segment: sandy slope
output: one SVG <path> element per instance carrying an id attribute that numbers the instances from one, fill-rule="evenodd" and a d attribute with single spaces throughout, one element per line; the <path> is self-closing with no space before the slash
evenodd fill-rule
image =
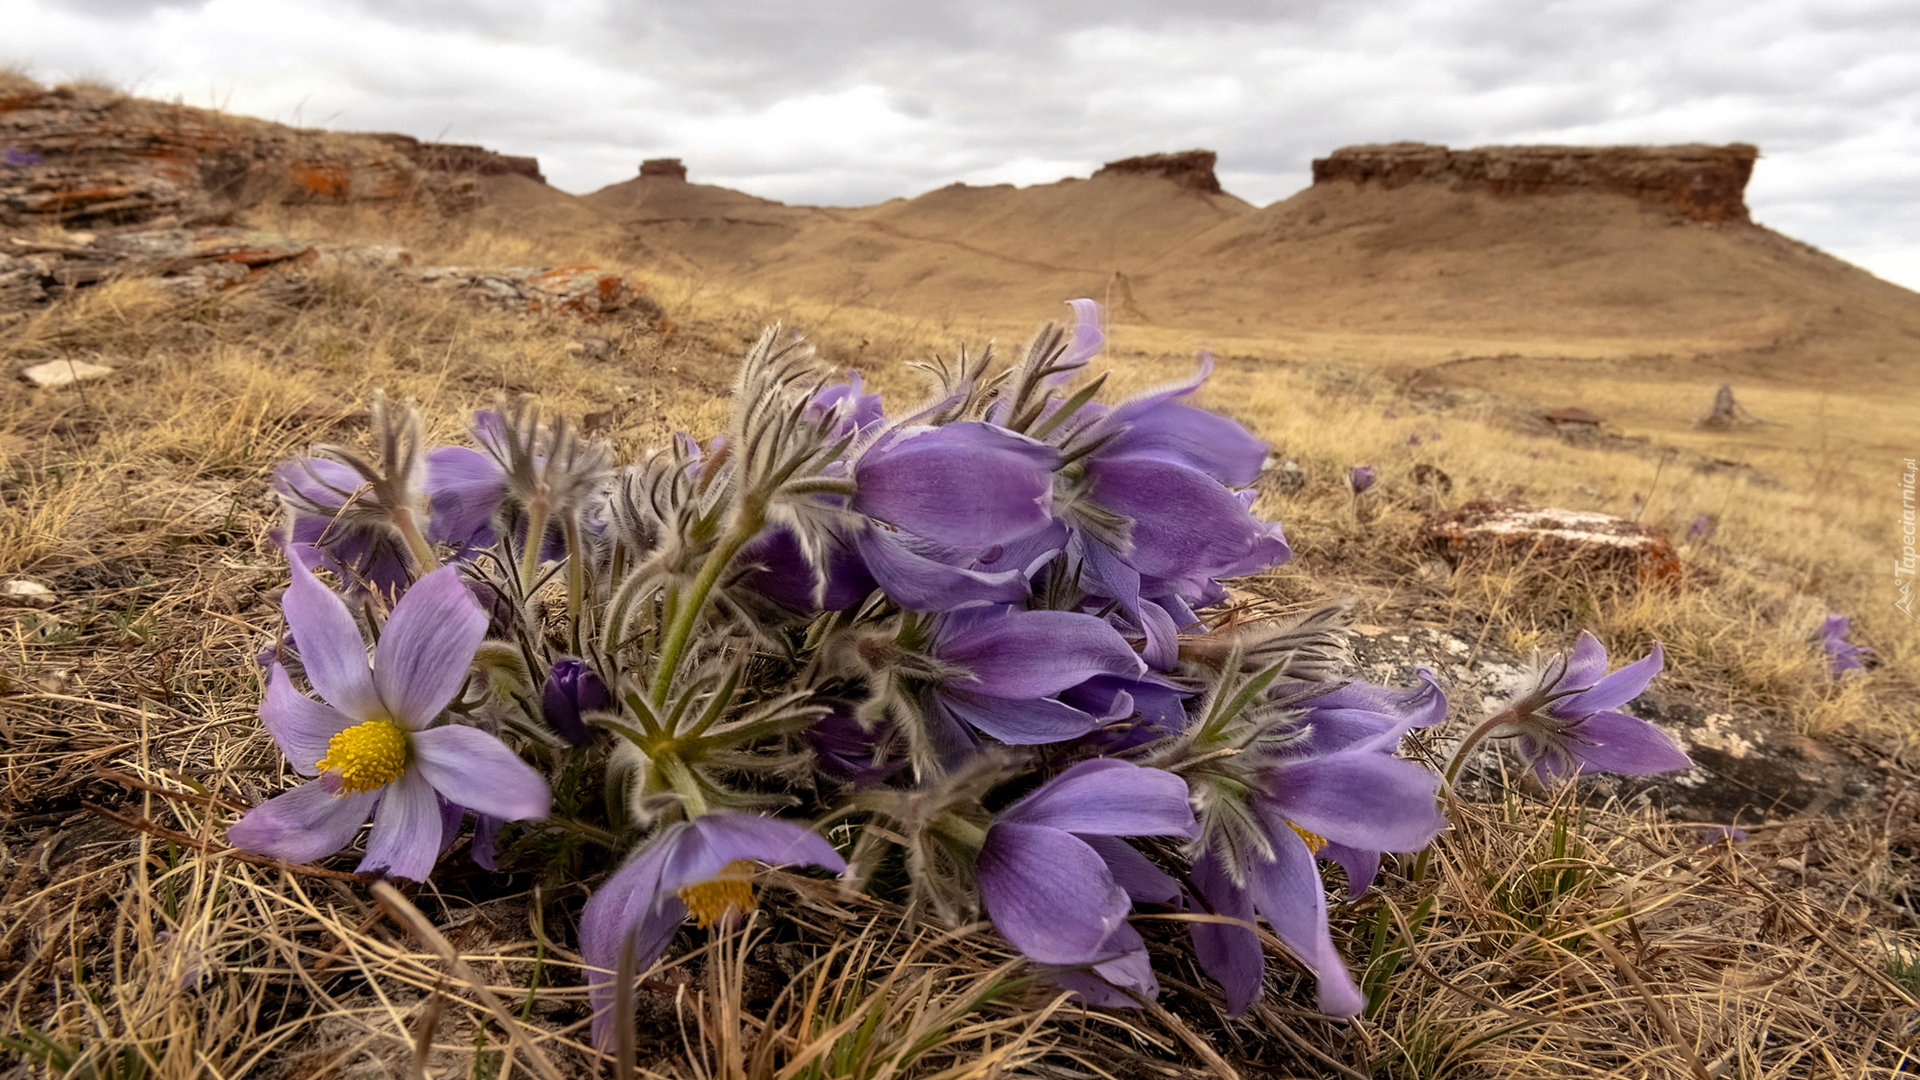
<path id="1" fill-rule="evenodd" d="M 1261 351 L 1263 342 L 1295 355 L 1420 365 L 1490 356 L 1671 359 L 1788 379 L 1919 380 L 1920 296 L 1756 224 L 1693 221 L 1623 195 L 1583 192 L 1503 197 L 1424 181 L 1390 189 L 1341 181 L 1322 183 L 1263 209 L 1152 175 L 1104 175 L 1029 187 L 956 185 L 855 210 L 790 206 L 712 185 L 651 177 L 624 182 L 576 200 L 546 188 L 547 215 L 568 202 L 600 217 L 632 239 L 773 295 L 868 306 L 921 315 L 1024 323 L 1057 315 L 1060 300 L 1085 294 L 1107 301 L 1114 320 L 1159 341 L 1212 341 L 1226 348 Z"/>

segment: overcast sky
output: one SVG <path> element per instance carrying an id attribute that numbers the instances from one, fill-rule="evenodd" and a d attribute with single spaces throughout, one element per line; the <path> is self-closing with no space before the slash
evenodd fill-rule
<path id="1" fill-rule="evenodd" d="M 1131 154 L 1201 147 L 1217 150 L 1226 189 L 1262 205 L 1307 185 L 1311 159 L 1346 144 L 1409 139 L 1462 146 L 1508 143 L 1756 142 L 1764 152 L 1747 197 L 1757 220 L 1920 289 L 1920 4 L 1912 0 L 1106 0 L 334 0 L 0 0 L 0 57 L 47 81 L 93 76 L 139 93 L 315 127 L 397 131 L 537 156 L 552 183 L 579 193 L 631 177 L 643 157 L 682 156 L 693 179 L 793 202 L 856 205 L 952 183 L 1049 182 Z"/>

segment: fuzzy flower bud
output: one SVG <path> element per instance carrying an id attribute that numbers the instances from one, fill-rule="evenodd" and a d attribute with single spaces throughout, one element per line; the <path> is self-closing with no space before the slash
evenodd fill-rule
<path id="1" fill-rule="evenodd" d="M 591 734 L 582 719 L 582 713 L 605 709 L 611 705 L 611 696 L 605 682 L 583 661 L 576 658 L 564 658 L 555 662 L 542 692 L 542 710 L 549 726 L 575 746 L 585 745 Z"/>

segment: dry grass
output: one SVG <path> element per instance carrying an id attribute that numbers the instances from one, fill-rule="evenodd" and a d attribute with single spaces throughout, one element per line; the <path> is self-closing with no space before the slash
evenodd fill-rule
<path id="1" fill-rule="evenodd" d="M 1851 731 L 1886 748 L 1896 800 L 1842 820 L 1783 823 L 1734 848 L 1618 807 L 1584 809 L 1514 789 L 1457 811 L 1423 881 L 1390 873 L 1381 892 L 1335 911 L 1336 933 L 1382 997 L 1366 1019 L 1335 1025 L 1309 1012 L 1310 990 L 1284 963 L 1264 1007 L 1233 1022 L 1193 965 L 1176 915 L 1140 919 L 1168 988 L 1163 1010 L 1093 1014 L 1059 1001 L 978 928 L 902 927 L 899 910 L 804 878 L 768 875 L 765 914 L 742 931 L 692 945 L 642 984 L 634 1075 L 743 1078 L 1071 1076 L 1892 1076 L 1911 1070 L 1920 1019 L 1920 919 L 1910 892 L 1920 845 L 1909 751 L 1920 640 L 1877 606 L 1869 569 L 1882 563 L 1866 466 L 1783 443 L 1747 453 L 1761 473 L 1708 471 L 1630 443 L 1578 446 L 1515 431 L 1510 402 L 1484 395 L 1415 396 L 1381 373 L 1240 359 L 1226 360 L 1204 399 L 1246 421 L 1302 467 L 1305 485 L 1263 493 L 1300 551 L 1298 564 L 1252 587 L 1285 600 L 1350 591 L 1368 621 L 1462 626 L 1507 650 L 1559 644 L 1584 625 L 1631 653 L 1653 637 L 1668 643 L 1677 685 L 1800 728 Z M 386 906 L 350 875 L 262 866 L 222 852 L 224 825 L 288 779 L 252 715 L 259 691 L 252 655 L 278 630 L 267 469 L 314 440 L 358 438 L 357 404 L 375 387 L 419 399 L 446 439 L 464 410 L 522 390 L 571 415 L 601 414 L 602 431 L 628 452 L 676 428 L 711 429 L 742 340 L 776 317 L 809 331 L 833 363 L 863 368 L 897 402 L 914 389 L 902 362 L 988 328 L 738 297 L 712 281 L 641 271 L 677 326 L 670 335 L 602 326 L 615 348 L 605 361 L 568 352 L 582 326 L 488 310 L 363 269 L 336 266 L 187 302 L 135 282 L 115 282 L 5 327 L 0 356 L 14 366 L 67 355 L 122 368 L 114 379 L 59 393 L 0 386 L 0 577 L 28 576 L 58 591 L 51 610 L 9 609 L 0 641 L 0 773 L 8 821 L 1 833 L 0 1003 L 15 1060 L 0 1076 L 227 1077 L 621 1075 L 622 1064 L 587 1050 L 579 957 L 569 950 L 583 889 L 455 872 Z M 1484 494 L 1622 512 L 1672 524 L 1715 513 L 1719 531 L 1686 553 L 1695 573 L 1677 594 L 1618 588 L 1559 566 L 1439 573 L 1416 541 L 1421 511 Z M 524 240 L 360 213 L 283 212 L 261 223 L 347 240 L 403 242 L 431 263 L 578 262 Z M 1836 685 L 1805 637 L 1828 607 L 1853 611 L 1883 666 Z M 1130 386 L 1184 374 L 1191 360 L 1121 329 L 1115 350 Z M 1380 464 L 1383 484 L 1358 510 L 1339 485 L 1345 465 Z M 1449 473 L 1450 494 L 1413 482 L 1415 463 Z M 459 962 L 408 921 L 419 911 Z"/>

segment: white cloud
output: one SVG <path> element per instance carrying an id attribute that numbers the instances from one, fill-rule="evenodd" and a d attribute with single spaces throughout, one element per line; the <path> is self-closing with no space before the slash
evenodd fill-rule
<path id="1" fill-rule="evenodd" d="M 1262 204 L 1306 184 L 1310 160 L 1344 144 L 1411 139 L 1446 143 L 1752 141 L 1765 151 L 1748 197 L 1757 218 L 1911 286 L 1920 287 L 1920 94 L 1920 7 L 1907 0 L 1557 0 L 1192 0 L 1175 7 L 1153 0 L 943 0 L 910 5 L 878 0 L 800 6 L 781 0 L 582 0 L 537 4 L 503 0 L 183 0 L 0 0 L 0 61 L 24 62 L 44 77 L 101 76 L 138 92 L 288 121 L 483 143 L 508 152 L 536 154 L 559 187 L 585 191 L 629 177 L 642 157 L 683 156 L 697 179 L 794 201 L 857 205 L 954 181 L 1042 183 L 1123 155 L 1204 146 L 1218 151 L 1228 190 Z"/>

